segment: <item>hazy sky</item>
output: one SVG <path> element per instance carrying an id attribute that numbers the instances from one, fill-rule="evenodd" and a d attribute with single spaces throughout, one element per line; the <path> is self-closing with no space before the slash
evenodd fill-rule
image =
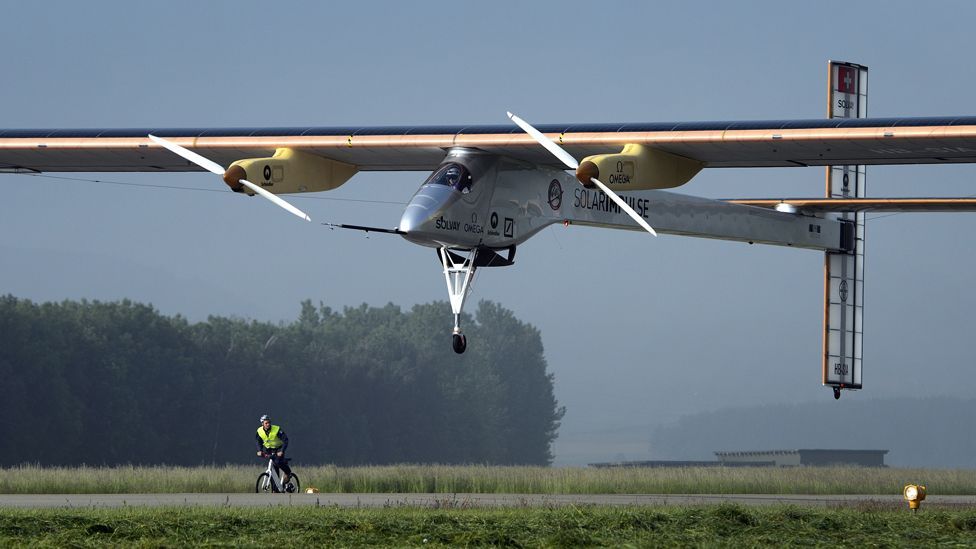
<path id="1" fill-rule="evenodd" d="M 818 118 L 825 116 L 826 60 L 833 58 L 870 66 L 869 113 L 874 116 L 975 115 L 976 87 L 972 2 L 776 2 L 297 2 L 11 3 L 3 6 L 4 32 L 0 34 L 0 127 L 186 127 L 506 123 L 509 109 L 533 123 Z M 648 458 L 646 437 L 652 425 L 692 412 L 760 402 L 834 401 L 820 382 L 822 254 L 811 251 L 559 225 L 543 232 L 521 247 L 514 268 L 481 270 L 469 310 L 482 298 L 498 301 L 541 329 L 559 400 L 568 410 L 556 449 L 558 463 Z M 395 303 L 404 307 L 447 297 L 435 253 L 397 238 L 335 231 L 300 221 L 263 201 L 231 194 L 217 177 L 202 174 L 100 175 L 106 181 L 198 189 L 184 190 L 0 175 L 0 292 L 38 300 L 130 298 L 155 304 L 162 312 L 200 319 L 211 313 L 270 320 L 293 319 L 305 297 L 332 306 Z M 939 395 L 972 396 L 976 376 L 971 353 L 975 214 L 903 214 L 868 222 L 866 247 L 865 390 L 844 399 Z M 426 173 L 361 173 L 339 190 L 292 200 L 316 220 L 395 227 L 402 208 Z M 679 191 L 713 197 L 819 196 L 823 188 L 823 168 L 706 170 Z M 867 186 L 871 196 L 975 195 L 974 166 L 870 167 Z M 444 311 L 444 353 L 450 353 L 451 316 Z"/>

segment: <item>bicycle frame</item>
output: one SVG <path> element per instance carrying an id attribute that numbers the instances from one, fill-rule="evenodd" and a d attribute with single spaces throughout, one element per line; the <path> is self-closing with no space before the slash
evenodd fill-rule
<path id="1" fill-rule="evenodd" d="M 268 466 L 266 472 L 268 475 L 270 481 L 273 482 L 276 488 L 277 492 L 284 492 L 284 488 L 278 475 L 277 467 L 275 467 L 273 457 L 268 458 Z"/>

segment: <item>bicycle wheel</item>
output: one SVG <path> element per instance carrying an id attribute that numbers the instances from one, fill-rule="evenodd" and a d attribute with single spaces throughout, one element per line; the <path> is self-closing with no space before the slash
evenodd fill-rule
<path id="1" fill-rule="evenodd" d="M 271 493 L 273 486 L 269 474 L 265 472 L 260 474 L 257 479 L 255 487 L 255 493 Z"/>
<path id="2" fill-rule="evenodd" d="M 300 481 L 297 474 L 292 473 L 288 484 L 285 488 L 285 491 L 289 493 L 301 493 Z M 288 485 L 292 485 L 293 489 L 289 489 Z"/>

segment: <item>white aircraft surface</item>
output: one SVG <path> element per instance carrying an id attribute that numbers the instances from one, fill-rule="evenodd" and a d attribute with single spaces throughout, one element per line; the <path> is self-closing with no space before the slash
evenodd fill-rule
<path id="1" fill-rule="evenodd" d="M 443 270 L 453 313 L 452 347 L 462 354 L 468 345 L 459 320 L 474 277 L 479 268 L 512 266 L 518 246 L 551 224 L 582 225 L 709 238 L 812 249 L 825 253 L 823 381 L 839 399 L 841 389 L 861 389 L 864 212 L 969 211 L 976 209 L 976 198 L 867 198 L 863 190 L 866 165 L 976 163 L 976 117 L 904 118 L 865 118 L 867 68 L 853 63 L 831 62 L 829 119 L 670 123 L 546 124 L 537 128 L 510 112 L 508 125 L 369 127 L 54 129 L 0 129 L 0 173 L 73 172 L 165 172 L 208 171 L 221 177 L 233 192 L 266 198 L 306 222 L 312 218 L 278 195 L 330 191 L 349 181 L 361 170 L 429 172 L 399 218 L 386 227 L 332 225 L 341 228 L 396 234 L 415 244 L 435 249 Z M 827 166 L 827 188 L 824 198 L 714 200 L 665 191 L 687 183 L 703 169 L 738 167 L 787 167 Z"/>

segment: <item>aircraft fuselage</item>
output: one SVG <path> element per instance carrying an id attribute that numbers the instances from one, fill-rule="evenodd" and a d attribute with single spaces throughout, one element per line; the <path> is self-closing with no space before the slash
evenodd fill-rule
<path id="1" fill-rule="evenodd" d="M 520 244 L 543 228 L 562 219 L 560 209 L 564 187 L 571 185 L 579 186 L 573 177 L 562 171 L 533 165 L 470 149 L 451 149 L 442 164 L 415 193 L 405 209 L 398 228 L 407 240 L 417 244 L 438 248 L 468 249 L 477 248 L 505 249 Z M 554 198 L 550 200 L 548 189 L 554 180 Z"/>

